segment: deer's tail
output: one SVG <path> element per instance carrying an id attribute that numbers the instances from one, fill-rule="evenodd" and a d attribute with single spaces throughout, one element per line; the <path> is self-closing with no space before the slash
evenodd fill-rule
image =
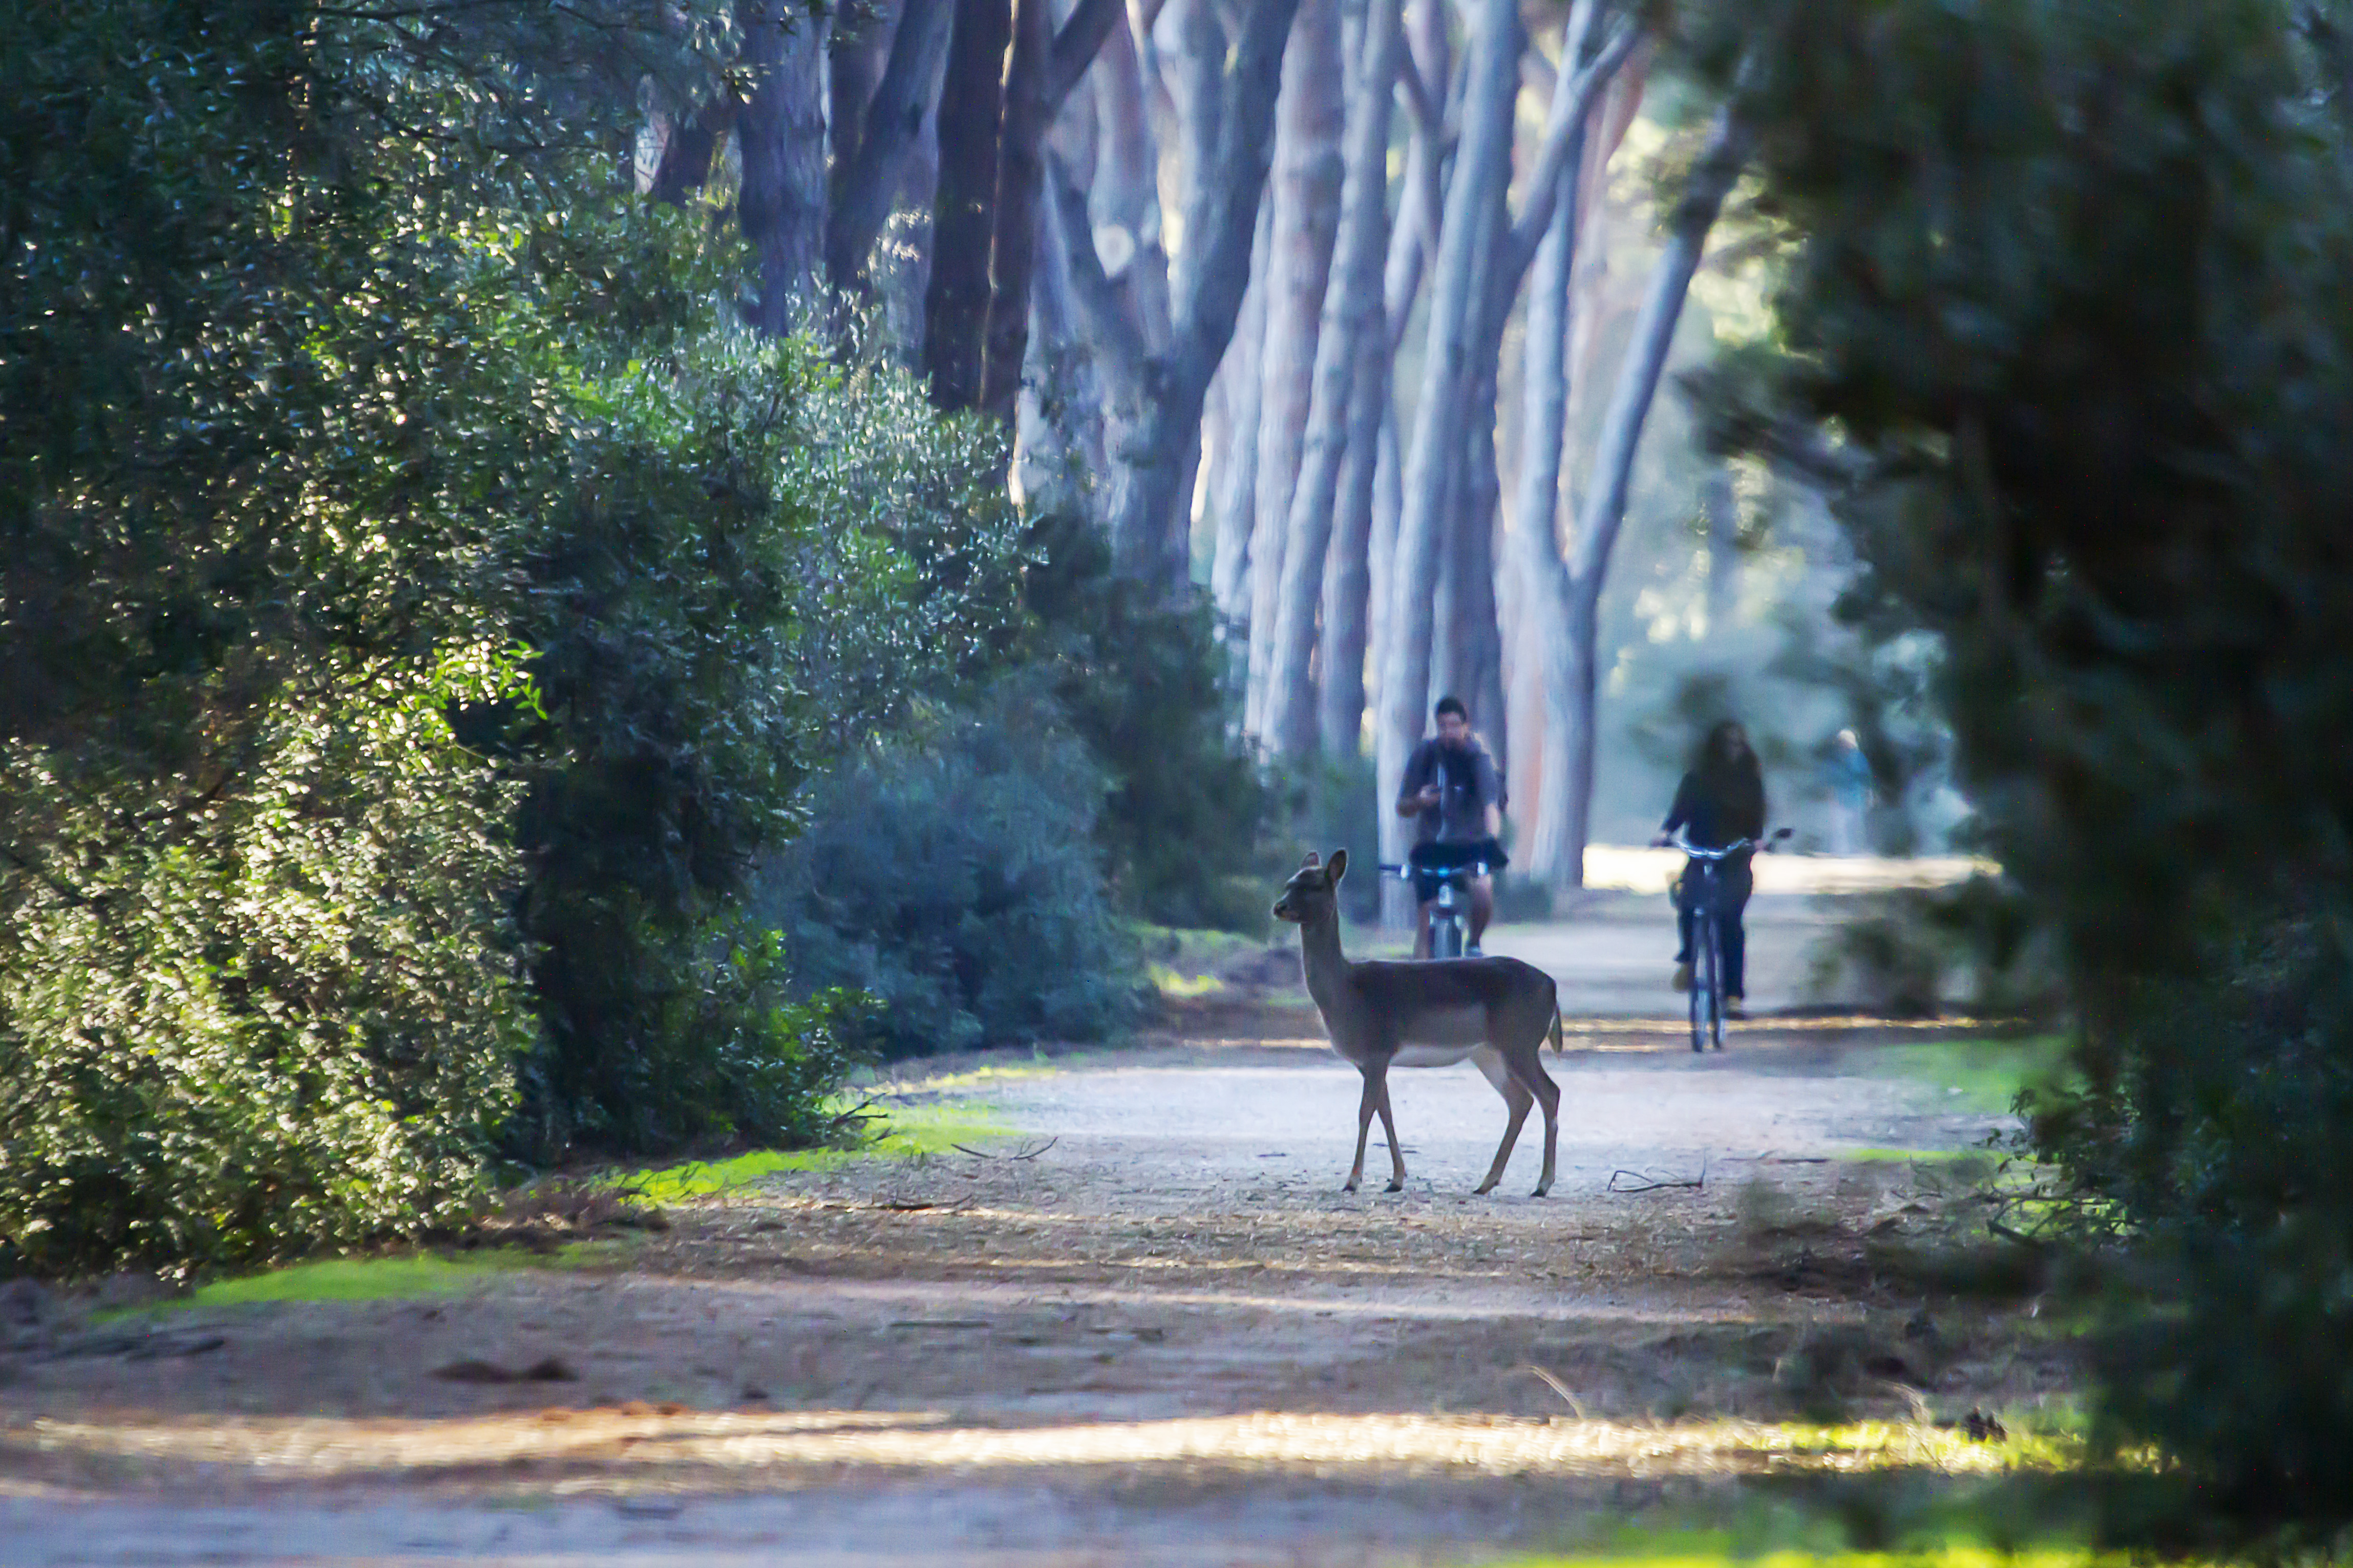
<path id="1" fill-rule="evenodd" d="M 1549 1031 L 1549 1041 L 1556 1055 L 1565 1052 L 1563 1018 L 1556 1002 Z"/>

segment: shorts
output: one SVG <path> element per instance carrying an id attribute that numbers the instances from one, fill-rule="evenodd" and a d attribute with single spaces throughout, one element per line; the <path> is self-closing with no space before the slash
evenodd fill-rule
<path id="1" fill-rule="evenodd" d="M 1482 864 L 1490 874 L 1508 865 L 1508 857 L 1493 837 L 1454 842 L 1434 841 L 1415 846 L 1409 855 L 1418 903 L 1433 902 L 1449 876 Z"/>

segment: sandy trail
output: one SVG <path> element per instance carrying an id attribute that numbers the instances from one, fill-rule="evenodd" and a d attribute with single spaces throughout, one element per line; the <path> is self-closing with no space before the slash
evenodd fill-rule
<path id="1" fill-rule="evenodd" d="M 1400 1074 L 1394 1092 L 1411 1177 L 1401 1195 L 1338 1193 L 1354 1132 L 1355 1074 L 1300 1039 L 1313 1020 L 1278 1002 L 1256 1019 L 1206 1009 L 1180 1043 L 1008 1069 L 978 1084 L 1007 1131 L 965 1152 L 780 1176 L 673 1210 L 674 1226 L 607 1268 L 514 1270 L 429 1300 L 294 1303 L 160 1314 L 150 1349 L 75 1354 L 69 1328 L 0 1357 L 0 1563 L 288 1562 L 1248 1563 L 1463 1562 L 1535 1542 L 1702 1478 L 1816 1460 L 1766 1453 L 1790 1405 L 1775 1367 L 1829 1323 L 1883 1337 L 1898 1373 L 1943 1408 L 2044 1387 L 2064 1373 L 2028 1358 L 1983 1311 L 1942 1305 L 1935 1354 L 1896 1335 L 1924 1300 L 1870 1251 L 1938 1221 L 1929 1167 L 1852 1158 L 1873 1149 L 1963 1149 L 2002 1121 L 1991 1108 L 1885 1063 L 1915 1032 L 1754 1026 L 1722 1054 L 1694 1059 L 1673 1029 L 1603 1020 L 1549 1061 L 1565 1091 L 1558 1186 L 1548 1200 L 1528 1199 L 1540 1145 L 1525 1134 L 1499 1195 L 1472 1198 L 1503 1124 L 1502 1103 L 1471 1068 Z M 466 1358 L 516 1369 L 553 1355 L 568 1381 L 474 1385 L 433 1375 Z M 1535 1363 L 1572 1389 L 1581 1418 L 1526 1368 Z M 1531 938 L 1596 951 L 1573 931 Z"/>

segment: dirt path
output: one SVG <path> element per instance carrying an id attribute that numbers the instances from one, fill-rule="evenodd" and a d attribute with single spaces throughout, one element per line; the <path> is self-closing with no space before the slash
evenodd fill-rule
<path id="1" fill-rule="evenodd" d="M 1808 1463 L 1772 1426 L 1802 1410 L 1871 1415 L 2033 1399 L 2064 1377 L 2056 1361 L 2021 1343 L 2016 1313 L 1957 1300 L 1934 1270 L 1954 1217 L 1933 1163 L 1856 1157 L 1883 1150 L 1964 1150 L 2000 1121 L 1976 1079 L 1943 1085 L 1916 1031 L 1754 1027 L 1704 1060 L 1652 1026 L 1588 1022 L 1553 1068 L 1565 1090 L 1560 1181 L 1551 1199 L 1529 1200 L 1537 1148 L 1525 1137 L 1501 1196 L 1470 1197 L 1502 1125 L 1501 1103 L 1470 1068 L 1402 1075 L 1395 1092 L 1412 1179 L 1399 1196 L 1338 1193 L 1353 1132 L 1354 1074 L 1300 1039 L 1301 1013 L 1201 1007 L 1187 1042 L 902 1087 L 908 1104 L 984 1101 L 998 1120 L 973 1149 L 775 1176 L 670 1208 L 672 1227 L 598 1265 L 491 1273 L 433 1299 L 185 1308 L 110 1325 L 48 1322 L 0 1358 L 0 1563 L 215 1561 L 772 1562 L 1274 1563 L 1472 1561 L 1713 1478 Z M 554 1360 L 550 1381 L 480 1382 L 435 1375 L 462 1363 L 512 1373 Z"/>

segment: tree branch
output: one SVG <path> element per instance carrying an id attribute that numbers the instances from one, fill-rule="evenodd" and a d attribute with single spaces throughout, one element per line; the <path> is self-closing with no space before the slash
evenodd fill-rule
<path id="1" fill-rule="evenodd" d="M 1408 109 L 1419 132 L 1436 142 L 1442 135 L 1441 107 L 1434 101 L 1430 89 L 1409 49 L 1398 68 L 1398 82 L 1403 90 Z"/>
<path id="2" fill-rule="evenodd" d="M 1081 0 L 1053 38 L 1044 92 L 1050 113 L 1059 108 L 1082 78 L 1103 47 L 1113 27 L 1125 21 L 1125 0 Z"/>
<path id="3" fill-rule="evenodd" d="M 1637 24 L 1622 21 L 1592 59 L 1570 79 L 1566 90 L 1556 92 L 1539 154 L 1530 177 L 1523 211 L 1513 223 L 1504 247 L 1503 275 L 1514 279 L 1525 273 L 1551 220 L 1568 153 L 1597 96 L 1630 57 L 1642 32 Z"/>

